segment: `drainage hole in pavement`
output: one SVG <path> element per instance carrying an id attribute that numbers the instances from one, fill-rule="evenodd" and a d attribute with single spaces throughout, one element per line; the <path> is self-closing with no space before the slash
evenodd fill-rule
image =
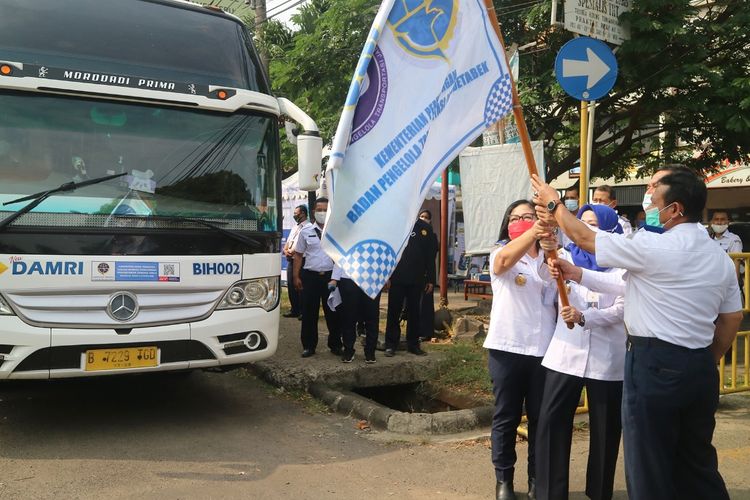
<path id="1" fill-rule="evenodd" d="M 457 410 L 458 408 L 436 398 L 435 395 L 429 394 L 421 382 L 397 385 L 369 387 L 363 388 L 354 388 L 352 392 L 395 410 L 412 413 L 434 413 Z"/>

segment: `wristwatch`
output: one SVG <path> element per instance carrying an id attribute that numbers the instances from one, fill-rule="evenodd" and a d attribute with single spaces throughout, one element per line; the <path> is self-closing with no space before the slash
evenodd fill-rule
<path id="1" fill-rule="evenodd" d="M 550 214 L 553 214 L 556 208 L 562 204 L 562 200 L 556 199 L 558 200 L 551 200 L 551 201 L 547 203 L 547 209 Z"/>
<path id="2" fill-rule="evenodd" d="M 578 326 L 585 327 L 585 317 L 582 313 L 581 316 L 579 323 L 578 321 Z"/>

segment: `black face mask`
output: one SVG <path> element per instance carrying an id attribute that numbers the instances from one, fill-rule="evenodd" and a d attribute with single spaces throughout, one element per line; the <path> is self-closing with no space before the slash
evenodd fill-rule
<path id="1" fill-rule="evenodd" d="M 303 217 L 301 215 L 299 216 L 293 216 L 294 219 L 296 223 L 301 223 L 299 222 L 303 221 Z"/>

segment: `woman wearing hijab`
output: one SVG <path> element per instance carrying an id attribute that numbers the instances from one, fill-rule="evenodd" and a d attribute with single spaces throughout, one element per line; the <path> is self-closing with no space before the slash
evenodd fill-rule
<path id="1" fill-rule="evenodd" d="M 623 319 L 624 291 L 623 270 L 598 266 L 594 255 L 570 243 L 560 257 L 576 265 L 580 274 L 579 283 L 569 282 L 570 307 L 562 307 L 553 336 L 542 363 L 546 369 L 544 389 L 537 432 L 537 454 L 536 463 L 537 495 L 540 500 L 567 499 L 569 487 L 569 466 L 574 416 L 584 387 L 586 388 L 589 408 L 590 440 L 585 492 L 590 499 L 607 500 L 612 498 L 614 476 L 621 434 L 621 405 L 626 336 Z M 576 216 L 583 222 L 601 231 L 623 233 L 616 212 L 605 205 L 584 205 Z M 606 289 L 609 293 L 595 293 L 592 289 Z M 575 324 L 572 330 L 567 328 L 566 323 Z"/>
<path id="2" fill-rule="evenodd" d="M 541 362 L 555 327 L 556 311 L 554 301 L 556 290 L 547 270 L 540 247 L 554 250 L 557 246 L 555 238 L 539 240 L 549 235 L 549 229 L 537 220 L 533 206 L 528 200 L 518 200 L 509 206 L 503 219 L 500 234 L 501 246 L 490 254 L 490 272 L 493 297 L 489 329 L 484 345 L 488 350 L 488 365 L 493 384 L 495 403 L 491 435 L 492 459 L 496 475 L 496 500 L 515 500 L 513 482 L 516 457 L 515 447 L 517 430 L 524 405 L 528 419 L 529 452 L 528 457 L 529 498 L 534 498 L 534 466 L 535 434 L 544 384 L 544 372 Z"/>

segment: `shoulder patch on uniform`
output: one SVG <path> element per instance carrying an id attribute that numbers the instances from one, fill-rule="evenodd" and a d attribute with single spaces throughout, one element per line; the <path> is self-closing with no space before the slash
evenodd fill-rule
<path id="1" fill-rule="evenodd" d="M 427 236 L 428 233 L 427 230 L 423 229 L 421 231 L 421 235 L 423 236 Z"/>

